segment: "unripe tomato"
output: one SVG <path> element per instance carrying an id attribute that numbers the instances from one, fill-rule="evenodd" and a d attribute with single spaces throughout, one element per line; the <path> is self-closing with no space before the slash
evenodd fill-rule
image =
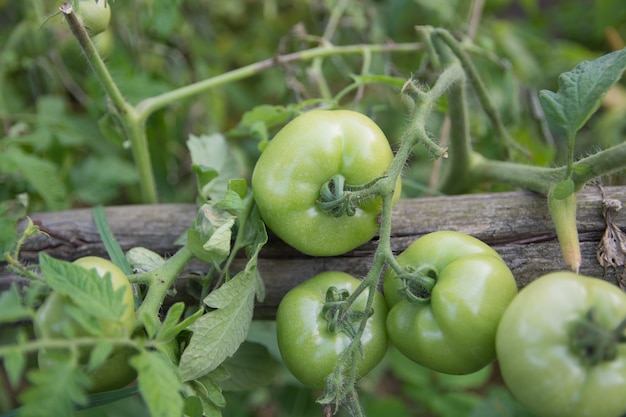
<path id="1" fill-rule="evenodd" d="M 285 365 L 296 378 L 305 385 L 314 388 L 324 388 L 327 376 L 332 373 L 342 353 L 351 342 L 350 336 L 343 331 L 330 331 L 328 319 L 324 317 L 323 310 L 326 300 L 327 291 L 331 287 L 351 293 L 360 285 L 360 280 L 346 273 L 337 271 L 328 271 L 317 275 L 292 289 L 284 296 L 278 308 L 276 316 L 278 346 Z M 376 291 L 373 304 L 373 315 L 369 318 L 361 339 L 363 355 L 357 360 L 358 376 L 363 376 L 373 369 L 383 358 L 388 348 L 388 339 L 385 327 L 387 308 L 383 295 Z M 364 311 L 369 290 L 364 290 L 351 306 L 356 311 Z"/>
<path id="2" fill-rule="evenodd" d="M 497 331 L 496 346 L 501 373 L 505 383 L 515 398 L 537 417 L 618 417 L 626 415 L 626 294 L 617 286 L 601 279 L 583 276 L 567 271 L 550 273 L 535 280 L 523 288 L 504 313 Z"/>
<path id="3" fill-rule="evenodd" d="M 77 14 L 81 19 L 83 23 L 93 37 L 94 36 L 106 30 L 109 24 L 111 16 L 111 6 L 109 0 L 80 0 L 78 6 Z"/>
<path id="4" fill-rule="evenodd" d="M 72 317 L 67 311 L 67 307 L 75 305 L 69 297 L 53 292 L 46 299 L 42 305 L 37 311 L 34 321 L 34 330 L 37 338 L 44 338 L 61 339 L 71 337 L 86 337 L 92 334 Z M 96 257 L 90 256 L 78 259 L 75 263 L 86 269 L 95 269 L 99 276 L 103 277 L 109 273 L 114 291 L 124 288 L 123 303 L 127 307 L 119 321 L 114 322 L 103 319 L 100 320 L 103 336 L 112 338 L 129 337 L 132 333 L 134 322 L 134 300 L 131 285 L 123 272 L 110 261 Z M 89 392 L 100 392 L 120 388 L 131 382 L 137 376 L 135 371 L 126 361 L 136 352 L 130 347 L 116 349 L 103 365 L 88 373 L 92 383 Z M 39 353 L 39 363 L 40 367 L 48 366 L 54 359 L 55 352 L 43 351 Z M 81 363 L 86 364 L 89 357 L 89 350 L 81 351 Z"/>
<path id="5" fill-rule="evenodd" d="M 344 176 L 346 184 L 353 186 L 365 185 L 385 175 L 394 157 L 389 142 L 380 128 L 368 117 L 357 112 L 345 110 L 313 110 L 298 116 L 284 127 L 270 142 L 261 155 L 255 167 L 252 177 L 252 187 L 255 200 L 264 221 L 271 230 L 286 243 L 303 253 L 315 256 L 333 256 L 345 253 L 371 240 L 378 231 L 378 219 L 381 212 L 381 198 L 374 198 L 360 202 L 353 216 L 343 215 L 336 217 L 321 209 L 318 203 L 321 187 L 336 175 Z M 398 178 L 394 196 L 397 200 L 400 193 L 401 183 Z"/>
<path id="6" fill-rule="evenodd" d="M 468 374 L 478 371 L 496 359 L 495 342 L 497 326 L 507 307 L 517 294 L 517 283 L 508 267 L 495 250 L 474 237 L 456 231 L 438 231 L 420 237 L 397 257 L 398 263 L 426 281 L 430 280 L 432 287 L 427 292 L 425 287 L 398 276 L 391 268 L 387 271 L 384 280 L 384 294 L 390 309 L 387 321 L 387 328 L 391 342 L 400 352 L 415 362 L 436 371 L 451 374 Z"/>

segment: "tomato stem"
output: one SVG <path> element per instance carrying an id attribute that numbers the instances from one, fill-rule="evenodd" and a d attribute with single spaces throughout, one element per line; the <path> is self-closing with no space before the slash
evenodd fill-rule
<path id="1" fill-rule="evenodd" d="M 626 336 L 624 332 L 626 329 L 626 318 L 614 329 L 611 330 L 606 328 L 598 322 L 596 310 L 592 308 L 587 313 L 584 318 L 576 322 L 573 327 L 571 345 L 572 349 L 577 353 L 582 360 L 592 366 L 596 365 L 600 363 L 614 360 L 617 356 L 617 344 L 626 342 Z"/>
<path id="2" fill-rule="evenodd" d="M 436 283 L 437 275 L 437 271 L 431 266 L 427 265 L 417 270 L 409 270 L 397 275 L 396 279 L 401 279 L 404 284 L 403 288 L 400 290 L 409 302 L 414 303 L 422 304 L 430 302 L 431 294 Z"/>

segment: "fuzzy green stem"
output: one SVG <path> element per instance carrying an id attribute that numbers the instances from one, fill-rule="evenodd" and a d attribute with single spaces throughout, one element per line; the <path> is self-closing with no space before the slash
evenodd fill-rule
<path id="1" fill-rule="evenodd" d="M 576 212 L 577 204 L 575 191 L 563 198 L 554 193 L 555 186 L 549 192 L 547 197 L 549 210 L 556 230 L 558 240 L 562 250 L 563 257 L 567 266 L 574 272 L 578 273 L 582 260 L 576 220 Z"/>
<path id="2" fill-rule="evenodd" d="M 69 3 L 65 3 L 59 8 L 65 17 L 72 32 L 78 41 L 90 65 L 103 88 L 106 92 L 123 123 L 130 142 L 134 160 L 137 168 L 141 186 L 142 200 L 146 203 L 156 203 L 158 199 L 156 188 L 143 121 L 134 107 L 127 102 L 117 86 L 91 39 L 84 25 Z"/>
<path id="3" fill-rule="evenodd" d="M 450 148 L 452 151 L 447 166 L 447 171 L 440 187 L 441 192 L 453 194 L 460 192 L 466 187 L 467 182 L 472 180 L 467 175 L 470 170 L 472 150 L 469 128 L 469 119 L 467 109 L 465 86 L 465 82 L 460 82 L 452 86 L 448 94 L 448 99 L 449 114 L 451 126 L 450 131 Z"/>
<path id="4" fill-rule="evenodd" d="M 156 269 L 142 274 L 138 274 L 134 276 L 133 281 L 150 282 L 149 288 L 145 297 L 142 303 L 136 311 L 135 317 L 142 321 L 144 320 L 144 316 L 153 317 L 158 317 L 159 311 L 168 291 L 180 272 L 193 257 L 191 250 L 186 246 L 182 246 L 175 255 L 170 258 L 160 267 Z"/>
<path id="5" fill-rule="evenodd" d="M 318 57 L 369 53 L 392 52 L 415 52 L 423 46 L 419 43 L 402 43 L 398 44 L 363 44 L 343 46 L 326 45 L 275 57 L 254 63 L 180 88 L 146 99 L 136 106 L 141 121 L 145 121 L 154 112 L 176 101 L 200 94 L 218 86 L 248 78 L 271 68 L 295 62 L 309 61 Z"/>
<path id="6" fill-rule="evenodd" d="M 57 339 L 53 338 L 34 339 L 19 344 L 17 349 L 22 353 L 36 352 L 42 349 L 78 349 L 82 347 L 92 347 L 104 340 L 116 346 L 124 346 L 137 348 L 139 343 L 135 340 L 130 338 L 114 338 L 92 337 L 77 337 L 73 338 L 61 338 Z M 4 346 L 0 346 L 0 359 L 15 351 L 17 345 L 8 345 Z M 141 342 L 146 346 L 150 347 L 150 342 Z"/>
<path id="7" fill-rule="evenodd" d="M 500 114 L 492 100 L 486 87 L 472 61 L 456 39 L 453 37 L 449 31 L 442 29 L 434 29 L 434 33 L 442 40 L 460 62 L 463 67 L 472 87 L 476 93 L 478 98 L 485 113 L 491 122 L 497 135 L 505 140 L 505 143 L 512 147 L 523 154 L 529 156 L 527 151 L 524 149 L 511 137 L 502 120 Z M 442 53 L 441 48 L 438 52 Z"/>

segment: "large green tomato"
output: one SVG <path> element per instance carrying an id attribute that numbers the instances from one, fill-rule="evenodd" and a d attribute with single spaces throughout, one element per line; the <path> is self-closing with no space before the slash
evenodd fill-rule
<path id="1" fill-rule="evenodd" d="M 332 256 L 345 253 L 371 240 L 378 231 L 378 220 L 381 210 L 381 198 L 362 201 L 353 216 L 334 217 L 319 207 L 320 190 L 325 183 L 338 173 L 344 176 L 346 184 L 354 186 L 365 185 L 385 174 L 394 157 L 389 143 L 381 129 L 369 118 L 357 112 L 345 110 L 314 110 L 300 115 L 285 126 L 270 142 L 258 160 L 252 176 L 252 186 L 254 197 L 263 219 L 269 228 L 286 243 L 306 254 L 316 256 Z M 398 180 L 394 197 L 399 198 L 401 184 Z"/>
<path id="2" fill-rule="evenodd" d="M 399 264 L 415 274 L 422 275 L 431 288 L 421 286 L 399 277 L 389 268 L 384 279 L 384 292 L 390 309 L 387 320 L 387 328 L 391 342 L 404 355 L 419 364 L 439 372 L 451 374 L 468 374 L 479 370 L 495 360 L 495 339 L 498 323 L 507 306 L 517 293 L 516 281 L 508 267 L 494 250 L 479 240 L 459 232 L 439 231 L 423 236 L 411 244 L 397 259 Z"/>
<path id="3" fill-rule="evenodd" d="M 69 297 L 53 292 L 46 299 L 42 305 L 37 311 L 34 322 L 35 335 L 39 338 L 50 338 L 85 337 L 90 335 L 89 331 L 67 313 L 67 306 L 74 305 Z M 86 269 L 95 269 L 99 276 L 103 277 L 108 273 L 111 278 L 112 285 L 115 290 L 124 288 L 123 302 L 127 307 L 122 316 L 121 320 L 114 322 L 102 319 L 100 323 L 103 336 L 115 338 L 122 337 L 130 337 L 134 323 L 134 299 L 131 286 L 124 273 L 110 261 L 96 257 L 91 256 L 77 259 L 74 263 Z M 120 388 L 126 385 L 134 379 L 136 374 L 127 361 L 129 357 L 137 352 L 128 348 L 121 348 L 114 351 L 104 364 L 98 368 L 87 373 L 92 383 L 89 392 L 100 392 Z M 55 352 L 41 351 L 39 357 L 40 366 L 45 366 L 54 359 Z M 84 351 L 80 359 L 86 363 L 90 352 Z"/>
<path id="4" fill-rule="evenodd" d="M 362 281 L 342 272 L 331 271 L 319 274 L 290 290 L 281 301 L 276 316 L 278 346 L 284 362 L 291 373 L 306 386 L 321 389 L 325 387 L 325 380 L 333 371 L 341 354 L 351 342 L 350 337 L 344 331 L 334 332 L 329 329 L 329 322 L 323 313 L 327 291 L 331 287 L 353 293 Z M 358 359 L 357 368 L 358 376 L 364 376 L 382 360 L 388 348 L 388 339 L 385 328 L 385 319 L 388 311 L 382 294 L 376 292 L 373 304 L 373 315 L 369 318 L 361 340 L 364 354 Z M 363 311 L 365 308 L 368 290 L 364 290 L 352 305 L 354 311 Z M 358 321 L 353 326 L 358 326 Z"/>
<path id="5" fill-rule="evenodd" d="M 536 279 L 523 289 L 510 305 L 503 316 L 498 329 L 496 343 L 499 364 L 504 381 L 514 396 L 533 413 L 539 417 L 618 417 L 626 414 L 626 321 L 626 294 L 614 285 L 603 280 L 581 276 L 570 272 L 555 272 Z M 604 345 L 599 342 L 603 339 L 610 342 Z"/>

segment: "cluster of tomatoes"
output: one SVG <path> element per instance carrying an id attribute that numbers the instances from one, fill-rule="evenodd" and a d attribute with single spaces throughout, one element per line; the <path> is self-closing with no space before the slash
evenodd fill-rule
<path id="1" fill-rule="evenodd" d="M 378 289 L 368 305 L 369 288 L 364 289 L 347 308 L 346 303 L 362 281 L 344 272 L 332 271 L 319 274 L 289 291 L 281 302 L 276 314 L 278 343 L 285 365 L 306 386 L 322 389 L 356 334 L 360 335 L 360 354 L 356 359 L 356 374 L 363 377 L 384 358 L 390 343 L 411 360 L 435 371 L 453 374 L 473 373 L 498 359 L 504 382 L 517 399 L 538 417 L 577 416 L 618 417 L 626 412 L 626 293 L 606 281 L 566 272 L 552 273 L 537 279 L 519 292 L 513 274 L 496 251 L 478 239 L 456 231 L 438 231 L 420 237 L 396 258 L 397 263 L 386 271 L 383 284 L 384 296 Z M 387 140 L 378 127 L 364 115 L 348 111 L 311 111 L 293 120 L 270 142 L 256 165 L 252 180 L 254 197 L 265 222 L 276 235 L 304 253 L 317 256 L 342 254 L 370 240 L 377 232 L 381 205 L 379 197 L 360 203 L 349 216 L 334 216 L 321 209 L 318 202 L 321 185 L 335 174 L 342 174 L 348 184 L 366 184 L 383 175 L 394 157 Z M 71 298 L 52 293 L 37 312 L 34 322 L 38 337 L 55 338 L 90 336 L 88 326 L 71 313 Z M 95 270 L 100 277 L 110 276 L 114 289 L 123 292 L 126 311 L 118 323 L 101 322 L 102 334 L 111 338 L 129 337 L 133 329 L 134 300 L 128 279 L 111 261 L 88 256 L 75 262 L 82 267 Z M 88 350 L 83 355 L 94 393 L 122 387 L 135 378 L 135 372 L 126 361 L 133 353 L 120 348 L 95 370 L 88 367 Z M 42 366 L 55 359 L 56 351 L 41 351 L 39 361 Z M 368 320 L 362 332 L 356 329 L 366 316 Z M 341 317 L 353 317 L 351 322 L 341 324 Z"/>
<path id="2" fill-rule="evenodd" d="M 497 252 L 478 239 L 456 231 L 439 231 L 422 236 L 397 257 L 396 269 L 389 267 L 384 277 L 384 295 L 377 291 L 372 305 L 373 311 L 361 336 L 362 355 L 357 360 L 357 375 L 365 375 L 381 361 L 391 343 L 408 358 L 432 370 L 452 374 L 465 374 L 477 371 L 497 359 L 506 385 L 517 399 L 532 412 L 541 417 L 573 416 L 620 417 L 626 410 L 626 294 L 608 282 L 567 272 L 557 272 L 538 278 L 519 292 L 513 275 Z M 394 156 L 385 135 L 369 118 L 356 112 L 315 110 L 301 115 L 285 126 L 268 145 L 257 162 L 252 179 L 254 196 L 265 223 L 278 237 L 305 254 L 321 256 L 342 254 L 370 240 L 377 233 L 381 204 L 380 198 L 363 202 L 348 216 L 332 216 L 319 206 L 320 190 L 328 179 L 340 173 L 348 184 L 368 184 L 385 174 Z M 329 303 L 329 290 L 351 294 L 358 288 L 361 281 L 347 273 L 334 271 L 319 274 L 289 291 L 280 303 L 276 317 L 279 348 L 286 366 L 303 384 L 316 388 L 324 388 L 342 353 L 352 343 L 350 326 L 336 326 L 326 313 Z M 355 311 L 364 311 L 368 294 L 366 288 L 350 307 Z"/>

